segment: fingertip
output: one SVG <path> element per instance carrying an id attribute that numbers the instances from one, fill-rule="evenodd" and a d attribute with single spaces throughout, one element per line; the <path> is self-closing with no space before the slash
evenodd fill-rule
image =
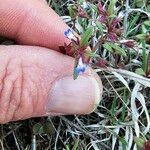
<path id="1" fill-rule="evenodd" d="M 33 0 L 27 1 L 29 0 L 14 0 L 12 4 L 12 0 L 5 0 L 7 1 L 2 1 L 0 7 L 0 27 L 1 25 L 0 31 L 0 35 L 5 36 L 9 38 L 15 39 L 18 43 L 28 45 L 40 46 L 50 48 L 55 50 L 59 50 L 59 46 L 60 46 L 64 45 L 65 41 L 67 43 L 71 42 L 68 39 L 64 37 L 64 32 L 68 27 L 58 15 L 47 5 L 41 0 Z"/>
<path id="2" fill-rule="evenodd" d="M 88 114 L 92 112 L 97 106 L 101 99 L 102 92 L 95 78 L 88 76 L 79 76 L 75 81 L 72 76 L 66 76 L 55 82 L 55 83 L 53 86 L 49 96 L 48 102 L 46 106 L 46 112 L 60 113 L 65 114 Z"/>

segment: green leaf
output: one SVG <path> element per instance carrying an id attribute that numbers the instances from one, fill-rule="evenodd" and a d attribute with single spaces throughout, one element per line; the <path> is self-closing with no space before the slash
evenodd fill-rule
<path id="1" fill-rule="evenodd" d="M 129 26 L 128 24 L 128 30 L 126 36 L 128 37 L 130 34 L 133 35 L 135 34 L 135 29 L 133 29 L 135 25 L 135 23 L 139 20 L 139 16 L 137 15 L 133 16 L 135 15 L 131 16 L 129 21 L 128 22 Z"/>
<path id="2" fill-rule="evenodd" d="M 142 63 L 142 68 L 144 72 L 146 72 L 148 67 L 148 55 L 146 51 L 147 50 L 143 48 L 142 54 L 143 58 Z"/>
<path id="3" fill-rule="evenodd" d="M 77 79 L 79 75 L 77 73 L 74 68 L 73 79 L 76 80 Z"/>
<path id="4" fill-rule="evenodd" d="M 83 4 L 84 0 L 78 0 L 78 2 L 77 0 L 78 4 L 81 4 L 79 5 Z"/>
<path id="5" fill-rule="evenodd" d="M 83 35 L 80 42 L 81 43 L 81 47 L 87 46 L 89 41 L 89 40 L 91 37 L 93 33 L 93 27 L 88 27 L 84 34 Z"/>
<path id="6" fill-rule="evenodd" d="M 139 34 L 135 36 L 137 39 L 144 40 L 146 39 L 146 34 Z"/>
<path id="7" fill-rule="evenodd" d="M 97 6 L 93 4 L 90 5 L 92 9 L 96 12 L 97 12 Z"/>
<path id="8" fill-rule="evenodd" d="M 143 69 L 141 68 L 137 68 L 135 72 L 140 75 L 145 75 L 145 73 Z"/>
<path id="9" fill-rule="evenodd" d="M 100 58 L 100 56 L 94 52 L 88 51 L 84 54 L 87 56 L 94 58 Z"/>
<path id="10" fill-rule="evenodd" d="M 70 149 L 68 145 L 66 145 L 66 150 L 70 150 Z"/>
<path id="11" fill-rule="evenodd" d="M 76 16 L 76 12 L 73 7 L 75 7 L 71 5 L 71 6 L 68 7 L 70 17 L 73 18 Z"/>
<path id="12" fill-rule="evenodd" d="M 97 20 L 96 25 L 99 30 L 102 35 L 104 30 L 103 28 L 103 25 L 99 22 Z"/>
<path id="13" fill-rule="evenodd" d="M 72 149 L 73 150 L 77 150 L 78 148 L 79 143 L 79 139 L 78 139 L 74 141 L 76 142 L 75 143 Z"/>
<path id="14" fill-rule="evenodd" d="M 134 140 L 136 144 L 138 147 L 138 148 L 142 148 L 143 147 L 145 142 L 143 138 L 135 137 Z"/>
<path id="15" fill-rule="evenodd" d="M 109 44 L 115 51 L 115 52 L 124 56 L 126 56 L 126 53 L 124 49 L 117 45 L 113 43 L 109 43 Z"/>
<path id="16" fill-rule="evenodd" d="M 55 130 L 53 126 L 50 122 L 46 122 L 43 127 L 43 129 L 44 133 L 48 134 L 52 134 L 51 135 L 55 133 Z"/>
<path id="17" fill-rule="evenodd" d="M 35 135 L 44 133 L 42 124 L 38 123 L 34 125 L 32 131 L 33 129 L 33 134 L 35 134 Z"/>
<path id="18" fill-rule="evenodd" d="M 120 137 L 118 138 L 122 144 L 122 150 L 126 150 L 127 149 L 127 145 L 128 145 L 124 137 Z"/>
<path id="19" fill-rule="evenodd" d="M 121 54 L 121 55 L 126 56 L 126 53 L 124 49 L 113 43 L 107 42 L 103 44 L 103 47 L 112 53 L 112 52 L 118 53 L 118 54 Z M 115 49 L 113 50 L 113 49 Z M 115 51 L 114 51 L 115 50 Z"/>
<path id="20" fill-rule="evenodd" d="M 59 4 L 55 1 L 57 0 L 52 0 L 51 7 L 53 7 L 56 13 L 60 15 L 61 15 L 60 6 L 61 5 L 57 5 Z"/>
<path id="21" fill-rule="evenodd" d="M 150 12 L 150 5 L 147 5 L 147 12 Z"/>
<path id="22" fill-rule="evenodd" d="M 110 47 L 109 42 L 108 44 L 107 42 L 103 44 L 103 47 L 107 50 L 111 52 L 113 52 L 113 50 L 111 46 Z"/>
<path id="23" fill-rule="evenodd" d="M 135 0 L 135 3 L 136 7 L 142 7 L 143 5 L 143 0 Z"/>
<path id="24" fill-rule="evenodd" d="M 117 0 L 111 0 L 109 6 L 108 7 L 108 11 L 109 15 L 115 14 L 114 13 L 114 8 L 116 4 Z"/>
<path id="25" fill-rule="evenodd" d="M 115 96 L 113 99 L 110 111 L 112 118 L 113 118 L 116 112 L 117 102 L 118 104 L 118 98 Z"/>
<path id="26" fill-rule="evenodd" d="M 148 21 L 150 20 L 146 21 L 143 23 L 147 26 L 150 26 L 150 21 Z"/>
<path id="27" fill-rule="evenodd" d="M 76 70 L 75 70 L 78 64 L 78 60 L 76 59 L 75 58 L 75 62 L 73 74 L 73 79 L 76 80 L 77 79 L 79 75 L 77 74 Z"/>

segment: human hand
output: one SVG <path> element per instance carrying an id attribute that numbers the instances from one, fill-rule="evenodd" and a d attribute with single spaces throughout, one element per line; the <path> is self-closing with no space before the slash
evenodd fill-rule
<path id="1" fill-rule="evenodd" d="M 100 80 L 96 73 L 90 68 L 88 70 L 84 75 L 79 76 L 77 80 L 73 80 L 72 73 L 74 63 L 74 59 L 68 56 L 59 53 L 59 46 L 64 45 L 64 42 L 68 43 L 69 41 L 64 37 L 63 33 L 68 27 L 53 10 L 49 8 L 43 0 L 6 0 L 4 1 L 0 0 L 0 35 L 13 39 L 20 45 L 14 45 L 6 46 L 0 45 L 0 123 L 6 123 L 10 121 L 22 120 L 27 118 L 51 115 L 80 114 L 84 114 L 92 112 L 99 102 L 102 94 L 102 85 Z"/>

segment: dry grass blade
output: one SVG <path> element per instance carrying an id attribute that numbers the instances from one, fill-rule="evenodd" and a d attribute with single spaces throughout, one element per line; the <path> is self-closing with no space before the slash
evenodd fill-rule
<path id="1" fill-rule="evenodd" d="M 141 84 L 142 85 L 144 85 L 146 87 L 150 87 L 150 79 L 147 78 L 137 74 L 136 73 L 121 69 L 118 69 L 108 68 L 106 69 L 96 69 L 96 72 L 105 71 L 107 71 L 111 73 L 115 72 L 119 73 L 123 76 L 129 78 L 127 79 L 133 80 Z"/>
<path id="2" fill-rule="evenodd" d="M 75 125 L 77 124 L 74 124 L 66 118 L 62 116 L 59 117 L 64 121 L 66 122 L 64 123 L 67 123 L 72 126 L 74 127 L 86 135 L 94 140 L 99 140 L 97 138 L 89 133 L 85 130 L 81 128 L 82 127 Z M 100 145 L 104 146 L 106 149 L 110 150 L 110 147 L 103 143 L 100 143 Z"/>
<path id="3" fill-rule="evenodd" d="M 111 72 L 124 84 L 127 89 L 131 92 L 131 91 L 126 80 L 118 73 L 116 72 Z"/>

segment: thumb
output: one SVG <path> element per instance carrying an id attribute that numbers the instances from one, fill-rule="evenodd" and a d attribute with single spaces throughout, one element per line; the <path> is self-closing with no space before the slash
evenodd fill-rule
<path id="1" fill-rule="evenodd" d="M 45 48 L 26 46 L 0 46 L 0 85 L 0 123 L 6 123 L 6 122 L 34 117 L 50 115 L 69 114 L 84 114 L 92 112 L 101 99 L 102 91 L 102 86 L 101 81 L 97 78 L 96 74 L 92 71 L 91 75 L 86 74 L 81 76 L 76 80 L 72 80 L 72 73 L 74 62 L 73 58 Z"/>

